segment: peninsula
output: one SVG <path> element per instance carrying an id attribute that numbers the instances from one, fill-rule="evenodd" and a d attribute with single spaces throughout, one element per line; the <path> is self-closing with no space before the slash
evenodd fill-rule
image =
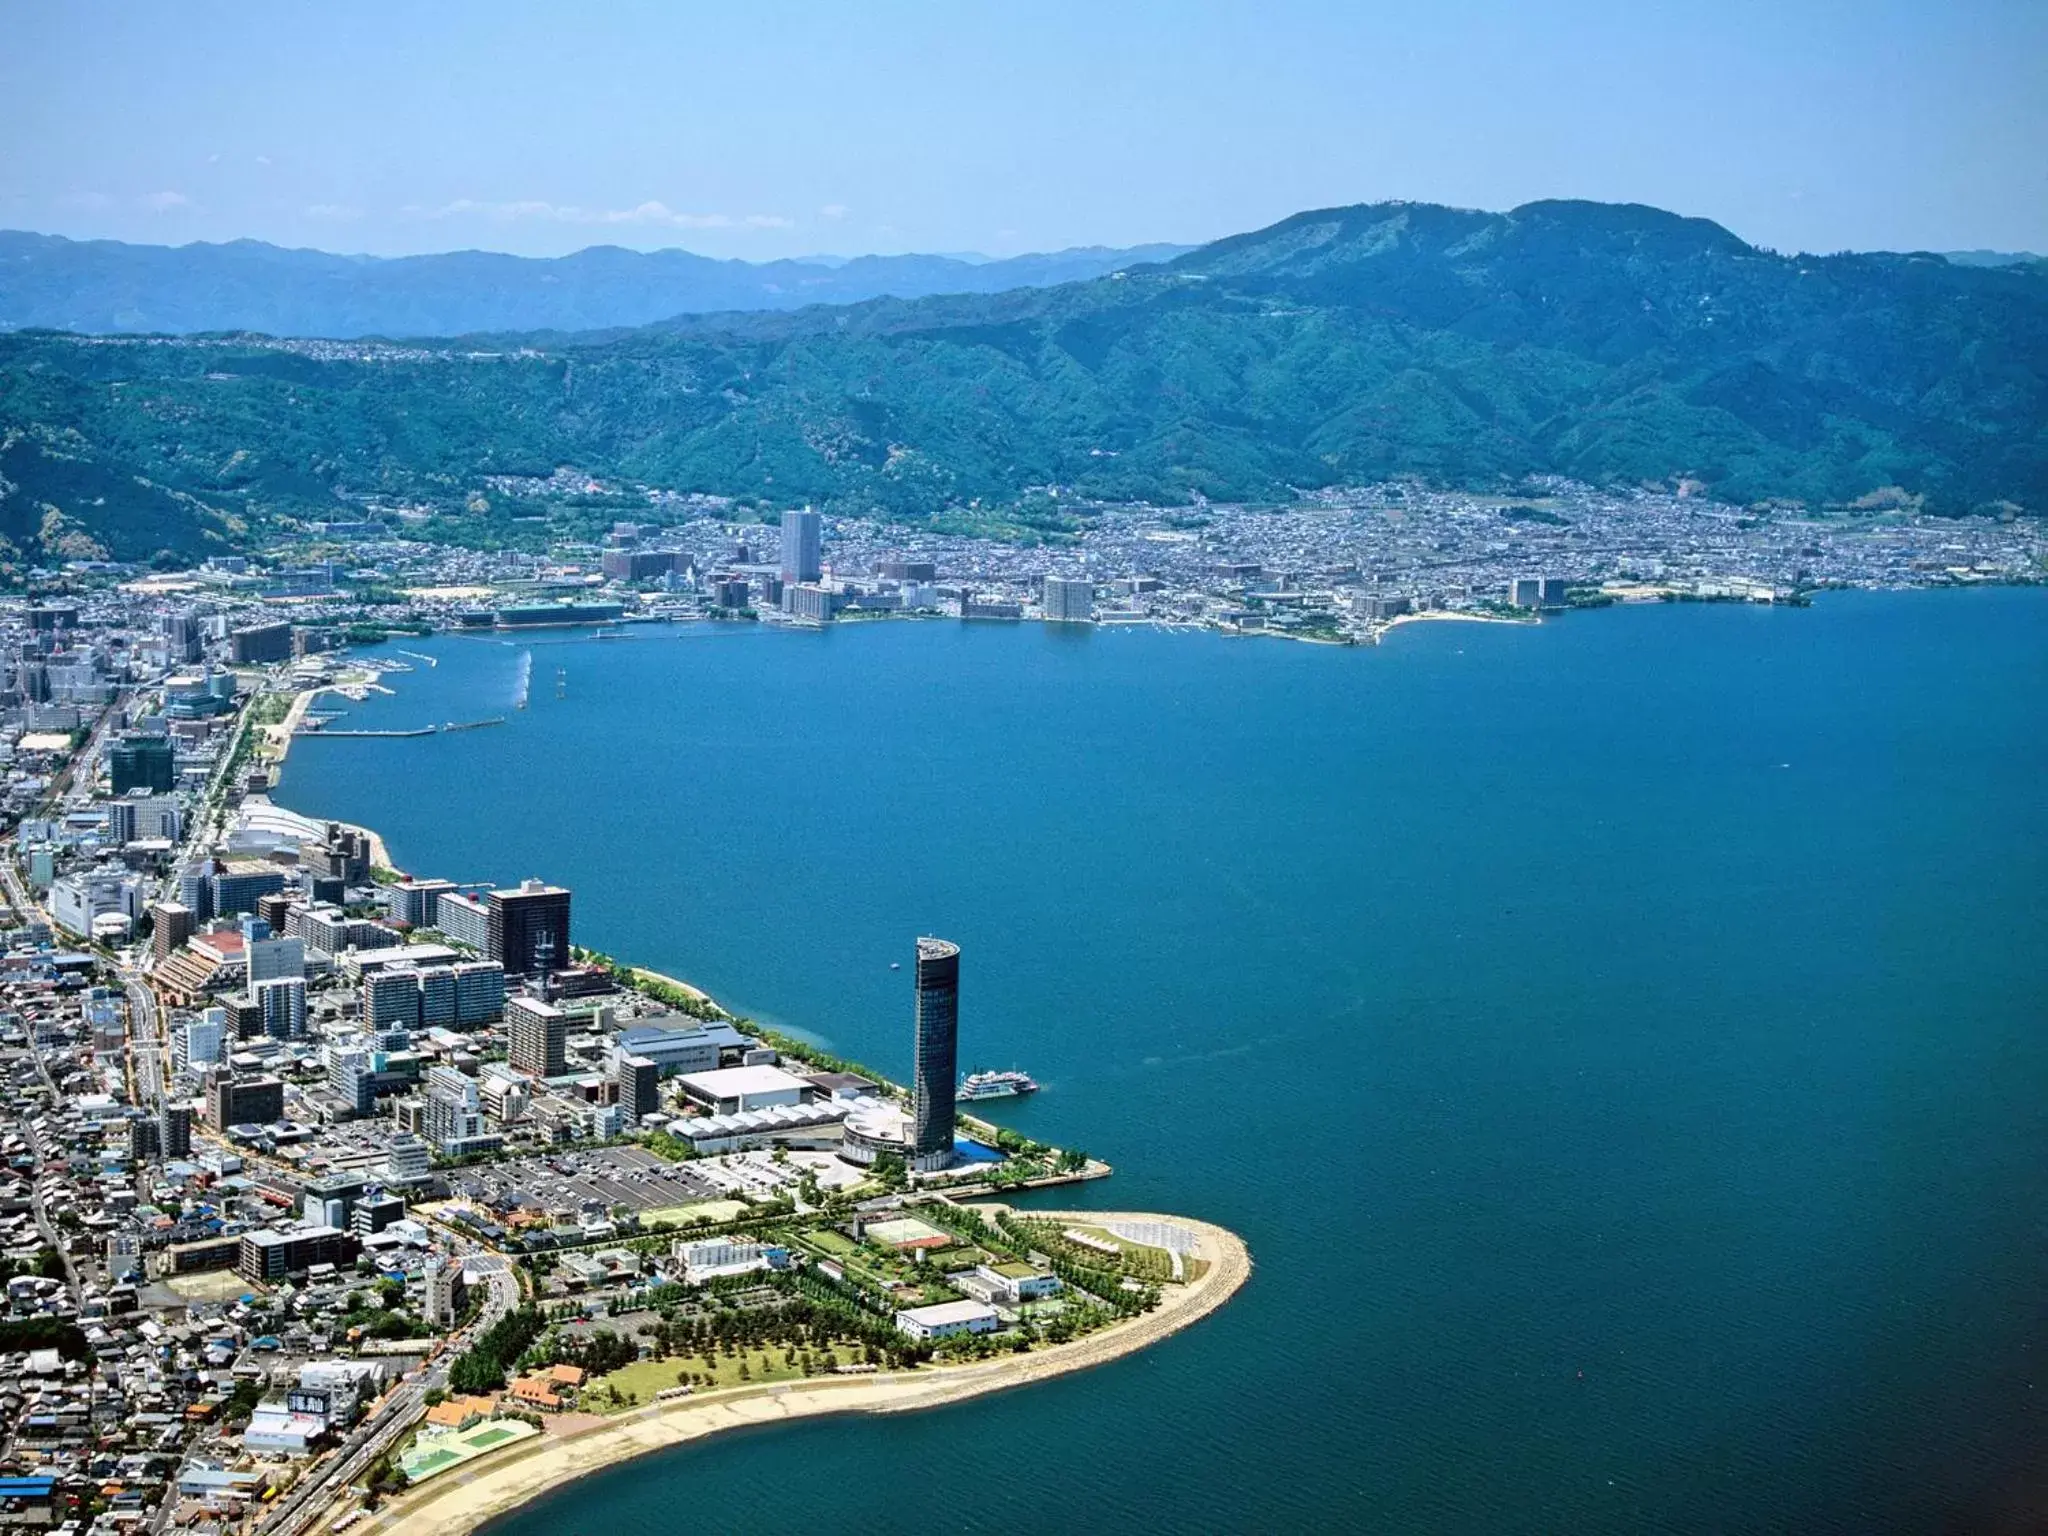
<path id="1" fill-rule="evenodd" d="M 20 833 L 0 867 L 9 898 L 4 1004 L 25 1025 L 7 1040 L 17 1165 L 36 1170 L 31 1274 L 14 1276 L 1 1340 L 137 1382 L 136 1435 L 165 1407 L 182 1428 L 136 1469 L 145 1511 L 253 1536 L 367 1529 L 462 1531 L 548 1488 L 612 1462 L 736 1426 L 807 1415 L 919 1409 L 1104 1363 L 1190 1325 L 1226 1301 L 1250 1275 L 1245 1245 L 1224 1229 L 1174 1214 L 1039 1210 L 1009 1197 L 1109 1177 L 1106 1163 L 961 1112 L 960 947 L 928 936 L 906 945 L 905 991 L 915 1070 L 906 1084 L 734 1014 L 690 983 L 571 942 L 572 892 L 536 878 L 509 887 L 403 874 L 373 829 L 296 815 L 267 798 L 295 737 L 324 729 L 330 693 L 358 701 L 435 656 L 386 650 L 331 666 L 301 638 L 279 651 L 265 627 L 201 622 L 155 593 L 108 588 L 85 602 L 0 610 L 19 647 L 91 623 L 108 646 L 151 661 L 90 712 L 69 705 L 17 745 Z M 61 1387 L 23 1433 L 58 1437 L 23 1497 L 54 1510 L 96 1495 L 70 1486 Z M 204 1365 L 144 1390 L 159 1339 Z"/>
<path id="2" fill-rule="evenodd" d="M 361 1527 L 411 1536 L 461 1536 L 567 1482 L 623 1462 L 730 1429 L 760 1426 L 826 1414 L 918 1411 L 1096 1366 L 1156 1342 L 1221 1306 L 1250 1276 L 1250 1257 L 1236 1235 L 1208 1224 L 1150 1214 L 1040 1212 L 1045 1221 L 1169 1229 L 1191 1241 L 1183 1256 L 1191 1271 L 1186 1284 L 1172 1286 L 1156 1310 L 1117 1322 L 1091 1337 L 1057 1346 L 957 1365 L 935 1365 L 912 1371 L 759 1383 L 652 1402 L 602 1417 L 564 1416 L 555 1435 L 524 1439 L 476 1469 L 472 1477 L 444 1479 L 400 1494 L 379 1509 L 375 1524 Z"/>

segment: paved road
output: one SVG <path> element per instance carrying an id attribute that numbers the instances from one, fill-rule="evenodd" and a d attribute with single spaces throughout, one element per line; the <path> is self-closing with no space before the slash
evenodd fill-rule
<path id="1" fill-rule="evenodd" d="M 425 1411 L 424 1397 L 430 1390 L 445 1387 L 449 1365 L 472 1340 L 518 1304 L 520 1293 L 518 1278 L 509 1259 L 477 1250 L 464 1255 L 465 1266 L 481 1273 L 487 1294 L 481 1311 L 468 1327 L 452 1337 L 438 1361 L 413 1379 L 401 1383 L 340 1447 L 311 1469 L 305 1478 L 256 1526 L 252 1536 L 299 1536 L 409 1431 Z"/>
<path id="2" fill-rule="evenodd" d="M 51 1154 L 32 1123 L 25 1123 L 22 1128 L 34 1147 L 38 1166 L 32 1186 L 32 1208 L 33 1218 L 42 1242 L 59 1254 L 74 1308 L 80 1303 L 82 1296 L 80 1276 L 59 1232 L 47 1211 L 44 1190 L 46 1176 L 43 1170 Z M 49 1093 L 49 1105 L 53 1111 L 62 1102 L 42 1051 L 33 1051 L 39 1072 Z"/>
<path id="3" fill-rule="evenodd" d="M 519 1304 L 520 1285 L 512 1262 L 460 1238 L 449 1242 L 470 1269 L 481 1274 L 486 1292 L 483 1308 L 469 1326 L 451 1337 L 438 1362 L 399 1383 L 342 1444 L 312 1466 L 298 1485 L 259 1519 L 252 1536 L 298 1536 L 331 1507 L 334 1500 L 409 1432 L 424 1412 L 427 1392 L 445 1386 L 449 1365 L 478 1335 Z M 167 1086 L 165 1018 L 146 979 L 145 949 L 137 948 L 134 965 L 116 966 L 130 1009 L 128 1068 L 132 1103 L 150 1110 L 162 1103 Z M 28 890 L 13 856 L 0 856 L 0 880 L 20 917 L 47 919 L 47 914 Z M 204 795 L 174 865 L 208 846 L 218 819 L 206 816 Z M 115 719 L 112 708 L 98 722 L 89 744 L 73 759 L 74 765 L 94 762 Z M 70 769 L 52 787 L 52 805 L 69 791 L 74 804 L 90 799 L 90 772 L 81 786 Z M 45 1240 L 63 1252 L 44 1210 L 40 1178 L 33 1197 L 34 1218 Z M 153 1512 L 149 1530 L 160 1533 L 176 1503 L 171 1494 Z M 54 1106 L 61 1102 L 43 1056 L 36 1058 Z M 80 1286 L 67 1253 L 63 1259 L 74 1299 Z"/>
<path id="4" fill-rule="evenodd" d="M 129 1003 L 129 1037 L 131 1101 L 146 1109 L 155 1110 L 165 1098 L 165 1043 L 153 993 L 138 971 L 122 970 L 122 981 Z"/>

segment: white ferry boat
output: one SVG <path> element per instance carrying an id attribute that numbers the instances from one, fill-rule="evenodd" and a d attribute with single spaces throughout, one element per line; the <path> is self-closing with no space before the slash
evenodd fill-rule
<path id="1" fill-rule="evenodd" d="M 1029 1075 L 1019 1071 L 974 1072 L 963 1078 L 955 1095 L 959 1100 L 970 1101 L 1011 1097 L 1037 1092 L 1040 1086 Z"/>

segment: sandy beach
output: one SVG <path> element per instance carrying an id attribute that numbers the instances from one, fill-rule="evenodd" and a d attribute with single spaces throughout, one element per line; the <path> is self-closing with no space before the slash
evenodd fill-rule
<path id="1" fill-rule="evenodd" d="M 657 983 L 674 987 L 695 1000 L 716 1007 L 720 1007 L 712 997 L 701 989 L 678 978 L 642 967 L 632 967 L 633 975 Z"/>
<path id="2" fill-rule="evenodd" d="M 294 732 L 303 724 L 304 718 L 317 697 L 328 689 L 325 685 L 301 690 L 295 697 L 285 718 L 277 724 L 264 727 L 267 746 L 274 756 L 274 765 L 280 768 L 287 757 Z"/>
<path id="3" fill-rule="evenodd" d="M 345 692 L 348 687 L 374 683 L 376 673 L 365 671 L 358 674 L 344 674 L 337 680 L 303 688 L 297 692 L 284 719 L 278 723 L 262 727 L 265 748 L 272 754 L 272 768 L 280 771 L 287 757 L 296 731 L 303 725 L 305 717 L 320 696 L 330 692 Z"/>
<path id="4" fill-rule="evenodd" d="M 1525 617 L 1473 611 L 1432 609 L 1396 615 L 1385 621 L 1388 630 L 1410 624 L 1436 622 L 1490 623 L 1498 624 L 1532 624 L 1540 621 L 1534 612 Z"/>
<path id="5" fill-rule="evenodd" d="M 1196 1256 L 1209 1266 L 1192 1284 L 1167 1287 L 1158 1309 L 1070 1344 L 992 1361 L 889 1375 L 824 1379 L 736 1389 L 660 1404 L 556 1432 L 401 1495 L 356 1529 L 398 1532 L 402 1536 L 461 1536 L 565 1483 L 627 1460 L 725 1431 L 825 1414 L 922 1410 L 1100 1365 L 1159 1341 L 1221 1307 L 1249 1278 L 1252 1262 L 1243 1241 L 1223 1228 L 1177 1216 L 1099 1211 L 1032 1213 L 1090 1221 L 1168 1221 L 1197 1233 Z"/>
<path id="6" fill-rule="evenodd" d="M 334 684 L 327 684 L 301 690 L 295 697 L 284 719 L 278 723 L 262 727 L 266 746 L 271 755 L 267 764 L 274 779 L 281 779 L 295 733 L 320 694 L 336 690 Z M 388 869 L 395 868 L 382 838 L 374 829 L 340 824 L 362 834 L 369 842 L 372 867 Z"/>

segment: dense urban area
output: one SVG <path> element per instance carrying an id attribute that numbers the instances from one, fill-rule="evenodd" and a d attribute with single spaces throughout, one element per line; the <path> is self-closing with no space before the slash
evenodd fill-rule
<path id="1" fill-rule="evenodd" d="M 1393 624 L 1416 617 L 1529 618 L 1546 609 L 1654 600 L 1796 602 L 1821 589 L 2034 582 L 2048 575 L 2048 543 L 2036 518 L 1923 516 L 1907 496 L 1879 496 L 1849 513 L 1817 515 L 1792 506 L 1733 506 L 1682 492 L 1597 490 L 1566 481 L 1531 480 L 1515 496 L 1480 496 L 1399 484 L 1306 493 L 1282 508 L 1208 504 L 1172 509 L 1083 502 L 1044 491 L 1032 516 L 1070 530 L 1048 538 L 990 539 L 797 510 L 774 514 L 724 498 L 613 484 L 565 469 L 546 479 L 500 477 L 479 493 L 531 508 L 546 549 L 463 548 L 446 541 L 446 512 L 370 501 L 357 521 L 305 523 L 263 559 L 222 558 L 157 590 L 294 602 L 293 622 L 313 628 L 312 645 L 384 629 L 730 618 L 819 623 L 894 615 L 1172 625 L 1371 644 Z M 645 507 L 587 543 L 558 536 L 594 505 Z"/>
<path id="2" fill-rule="evenodd" d="M 482 552 L 402 539 L 403 508 L 303 530 L 277 549 L 168 573 L 87 561 L 32 573 L 33 594 L 0 610 L 0 746 L 7 927 L 0 937 L 0 1139 L 7 1306 L 0 1328 L 0 1523 L 66 1531 L 180 1528 L 284 1536 L 384 1519 L 382 1500 L 499 1451 L 688 1396 L 1052 1349 L 1148 1312 L 1205 1269 L 1196 1235 L 1171 1221 L 1057 1219 L 965 1198 L 1106 1175 L 1104 1164 L 971 1118 L 958 1103 L 1034 1089 L 1023 1074 L 957 1074 L 959 949 L 939 938 L 904 940 L 915 1073 L 907 1086 L 727 1013 L 700 991 L 578 943 L 569 891 L 536 876 L 508 888 L 395 866 L 373 830 L 307 819 L 268 797 L 295 735 L 349 730 L 334 698 L 362 698 L 385 674 L 436 664 L 404 637 L 436 630 L 745 620 L 812 625 L 904 614 L 969 620 L 1188 625 L 1366 643 L 1411 617 L 1534 620 L 1544 609 L 1643 600 L 1793 601 L 1822 588 L 2038 580 L 2044 541 L 2030 520 L 1930 520 L 1896 508 L 1833 521 L 1557 484 L 1511 501 L 1390 486 L 1321 496 L 1286 510 L 1095 508 L 1071 543 L 1019 547 L 787 511 L 771 522 L 706 499 L 649 496 L 646 519 L 547 553 Z M 521 497 L 607 490 L 566 472 Z"/>
<path id="3" fill-rule="evenodd" d="M 473 1461 L 701 1398 L 743 1398 L 768 1384 L 932 1376 L 935 1366 L 1041 1354 L 1145 1317 L 1208 1269 L 1197 1234 L 1171 1221 L 1048 1218 L 962 1198 L 1103 1177 L 1106 1165 L 972 1118 L 958 1104 L 1035 1090 L 1024 1074 L 957 1072 L 959 948 L 940 938 L 904 939 L 915 1074 L 906 1086 L 728 1014 L 696 989 L 577 944 L 570 891 L 535 877 L 508 888 L 394 869 L 375 831 L 299 817 L 268 797 L 293 735 L 332 724 L 321 703 L 431 659 L 390 643 L 354 659 L 337 588 L 361 578 L 336 567 L 236 559 L 176 577 L 83 568 L 45 574 L 38 596 L 0 608 L 5 921 L 0 933 L 0 1201 L 8 1302 L 0 1330 L 0 1523 L 60 1531 L 179 1528 L 283 1536 L 394 1518 L 386 1500 Z M 527 597 L 491 622 L 533 622 Z"/>

